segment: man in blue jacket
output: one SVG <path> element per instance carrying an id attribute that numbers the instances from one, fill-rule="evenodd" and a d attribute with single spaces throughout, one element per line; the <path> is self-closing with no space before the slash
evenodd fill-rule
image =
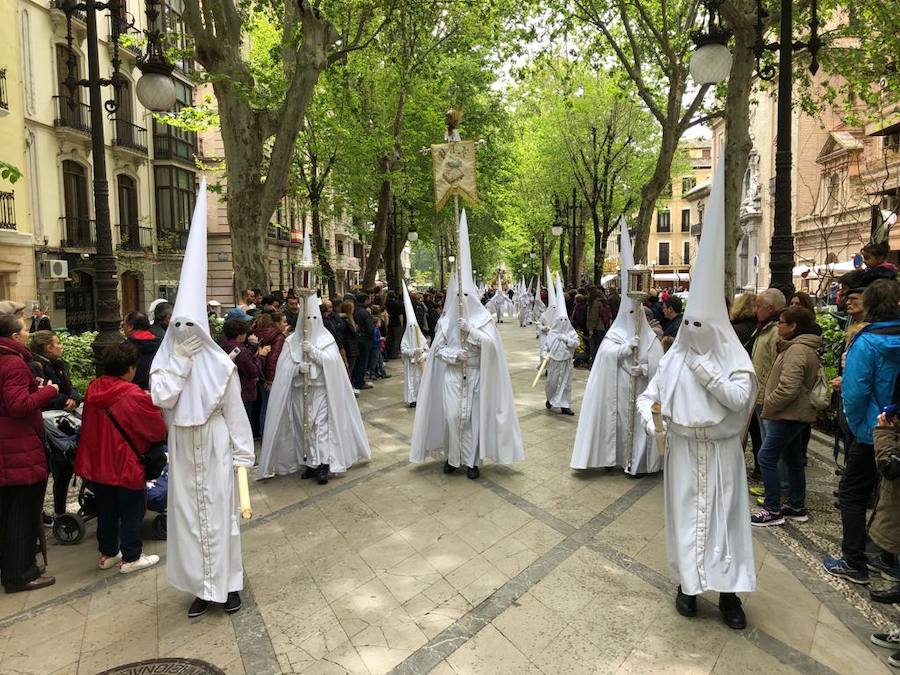
<path id="1" fill-rule="evenodd" d="M 876 483 L 877 475 L 873 443 L 873 433 L 878 415 L 884 407 L 892 402 L 900 366 L 900 287 L 897 281 L 884 279 L 873 282 L 863 293 L 863 304 L 868 325 L 859 331 L 849 346 L 841 387 L 841 392 L 844 415 L 853 439 L 848 451 L 846 466 L 839 485 L 842 526 L 842 558 L 825 558 L 824 564 L 828 573 L 862 585 L 869 582 L 869 570 L 897 577 L 896 561 L 879 556 L 869 560 L 866 555 L 866 509 Z"/>

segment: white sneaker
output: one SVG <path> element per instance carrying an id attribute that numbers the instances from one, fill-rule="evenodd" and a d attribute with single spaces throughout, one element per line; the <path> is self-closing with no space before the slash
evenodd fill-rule
<path id="1" fill-rule="evenodd" d="M 123 562 L 120 566 L 120 573 L 125 574 L 133 572 L 153 566 L 159 562 L 159 555 L 146 555 L 142 553 L 140 557 L 137 560 L 129 562 Z"/>
<path id="2" fill-rule="evenodd" d="M 107 556 L 101 555 L 99 561 L 98 567 L 102 570 L 107 570 L 117 566 L 121 561 L 121 554 L 120 552 L 113 556 Z"/>

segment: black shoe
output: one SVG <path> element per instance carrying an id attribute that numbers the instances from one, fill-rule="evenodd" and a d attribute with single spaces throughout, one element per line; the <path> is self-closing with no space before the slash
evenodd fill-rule
<path id="1" fill-rule="evenodd" d="M 443 473 L 447 474 L 451 474 L 455 472 L 457 468 L 449 464 L 449 461 L 447 460 L 444 465 L 443 468 Z"/>
<path id="2" fill-rule="evenodd" d="M 408 407 L 412 409 L 416 408 L 416 402 L 411 402 Z"/>
<path id="3" fill-rule="evenodd" d="M 188 618 L 196 618 L 205 614 L 210 604 L 210 602 L 197 597 L 191 605 L 188 611 Z"/>
<path id="4" fill-rule="evenodd" d="M 372 389 L 373 385 L 369 383 L 365 383 L 357 389 L 363 390 Z"/>
<path id="5" fill-rule="evenodd" d="M 675 606 L 679 614 L 686 617 L 695 617 L 697 613 L 697 601 L 696 596 L 690 596 L 683 593 L 679 584 L 677 591 Z"/>
<path id="6" fill-rule="evenodd" d="M 224 609 L 226 613 L 234 613 L 241 609 L 242 603 L 239 593 L 240 592 L 234 591 L 228 593 L 227 599 L 224 605 Z"/>
<path id="7" fill-rule="evenodd" d="M 870 589 L 870 599 L 874 602 L 889 604 L 895 604 L 900 603 L 900 585 L 896 584 L 886 589 L 880 590 Z"/>
<path id="8" fill-rule="evenodd" d="M 548 401 L 545 402 L 546 409 L 550 410 L 552 407 L 550 402 Z"/>
<path id="9" fill-rule="evenodd" d="M 310 479 L 316 477 L 316 468 L 307 466 L 304 471 L 301 475 L 301 479 Z"/>
<path id="10" fill-rule="evenodd" d="M 561 414 L 564 415 L 573 416 L 576 414 L 569 408 L 561 408 Z"/>
<path id="11" fill-rule="evenodd" d="M 42 512 L 42 519 L 44 527 L 51 528 L 54 523 L 54 518 L 45 512 Z"/>
<path id="12" fill-rule="evenodd" d="M 316 468 L 316 477 L 318 485 L 323 485 L 328 483 L 329 470 L 330 468 L 328 464 L 323 464 Z"/>
<path id="13" fill-rule="evenodd" d="M 467 468 L 467 477 L 472 480 L 477 480 L 480 476 L 480 472 L 479 467 L 475 466 Z"/>
<path id="14" fill-rule="evenodd" d="M 719 607 L 724 623 L 730 628 L 738 630 L 746 628 L 747 623 L 745 614 L 742 608 L 741 601 L 735 593 L 720 593 L 719 603 Z"/>

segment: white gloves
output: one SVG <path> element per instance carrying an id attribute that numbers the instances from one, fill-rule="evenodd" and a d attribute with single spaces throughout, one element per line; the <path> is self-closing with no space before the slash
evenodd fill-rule
<path id="1" fill-rule="evenodd" d="M 641 341 L 639 336 L 633 336 L 630 341 L 629 344 L 633 352 L 639 349 Z"/>
<path id="2" fill-rule="evenodd" d="M 310 364 L 307 362 L 300 362 L 298 365 L 298 369 L 300 373 L 305 375 L 309 374 L 310 370 Z"/>
<path id="3" fill-rule="evenodd" d="M 457 361 L 461 363 L 465 363 L 469 357 L 469 352 L 465 350 L 460 350 L 456 356 Z"/>
<path id="4" fill-rule="evenodd" d="M 639 365 L 630 365 L 626 366 L 626 370 L 628 371 L 631 376 L 638 377 L 646 377 L 648 372 L 647 365 L 645 364 L 641 364 Z"/>
<path id="5" fill-rule="evenodd" d="M 175 343 L 175 356 L 189 359 L 202 350 L 203 346 L 203 342 L 199 336 L 191 336 L 183 340 Z"/>
<path id="6" fill-rule="evenodd" d="M 545 334 L 550 332 L 550 327 L 546 325 L 542 324 L 540 326 L 540 331 Z"/>
<path id="7" fill-rule="evenodd" d="M 716 378 L 717 374 L 713 366 L 706 361 L 700 356 L 689 350 L 686 356 L 685 363 L 691 370 L 699 383 L 703 386 L 708 386 L 710 382 Z"/>
<path id="8" fill-rule="evenodd" d="M 301 344 L 301 347 L 305 356 L 312 362 L 316 364 L 321 364 L 321 354 L 317 348 L 305 339 Z"/>

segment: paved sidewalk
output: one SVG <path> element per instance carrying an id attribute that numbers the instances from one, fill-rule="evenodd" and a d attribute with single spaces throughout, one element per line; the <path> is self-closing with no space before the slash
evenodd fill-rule
<path id="1" fill-rule="evenodd" d="M 0 596 L 0 674 L 48 673 L 89 674 L 132 661 L 167 656 L 202 658 L 232 674 L 307 673 L 528 673 L 885 673 L 887 652 L 868 644 L 869 631 L 893 627 L 894 608 L 871 606 L 864 591 L 829 577 L 821 569 L 821 554 L 835 552 L 840 531 L 830 497 L 835 480 L 823 445 L 812 448 L 809 471 L 811 523 L 753 532 L 760 589 L 745 601 L 750 629 L 732 632 L 720 622 L 712 593 L 695 620 L 682 619 L 673 608 L 674 584 L 666 577 L 661 478 L 629 479 L 619 472 L 572 472 L 568 467 L 577 420 L 545 411 L 542 387 L 531 389 L 536 363 L 534 332 L 507 321 L 501 326 L 526 447 L 526 462 L 510 467 L 486 466 L 479 481 L 466 480 L 465 474 L 443 475 L 439 461 L 411 466 L 406 459 L 413 412 L 403 406 L 399 362 L 387 362 L 395 377 L 378 383 L 359 398 L 373 452 L 373 460 L 322 486 L 287 476 L 251 485 L 254 518 L 242 528 L 246 582 L 243 610 L 230 617 L 218 610 L 192 621 L 185 614 L 191 599 L 168 586 L 163 566 L 130 575 L 97 571 L 93 522 L 83 543 L 72 547 L 50 546 L 50 572 L 59 579 L 54 587 L 31 593 Z M 573 388 L 577 413 L 588 371 L 577 370 Z M 165 543 L 152 541 L 147 514 L 145 550 L 165 556 Z"/>

